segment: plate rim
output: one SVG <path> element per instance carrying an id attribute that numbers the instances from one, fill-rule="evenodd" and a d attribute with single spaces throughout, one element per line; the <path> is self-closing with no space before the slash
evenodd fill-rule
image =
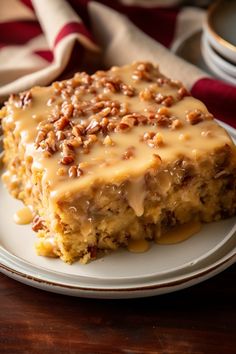
<path id="1" fill-rule="evenodd" d="M 208 52 L 209 52 L 209 48 L 207 47 L 205 41 L 204 43 L 204 38 L 208 38 L 203 36 L 202 35 L 201 46 L 201 52 L 204 60 L 209 69 L 221 80 L 223 80 L 231 84 L 232 85 L 236 85 L 236 77 L 231 75 L 216 64 L 210 56 Z"/>
<path id="2" fill-rule="evenodd" d="M 206 48 L 206 52 L 207 52 L 209 57 L 221 70 L 234 77 L 236 76 L 236 66 L 226 60 L 215 51 L 212 47 L 205 33 L 203 33 L 201 39 L 203 47 Z"/>
<path id="3" fill-rule="evenodd" d="M 189 286 L 197 284 L 217 274 L 231 266 L 236 262 L 236 249 L 234 249 L 221 259 L 215 262 L 209 267 L 204 267 L 200 271 L 196 271 L 183 276 L 178 279 L 175 278 L 165 283 L 157 284 L 150 284 L 132 287 L 106 288 L 102 288 L 86 287 L 77 285 L 65 284 L 38 278 L 34 276 L 26 274 L 18 270 L 13 269 L 0 263 L 0 271 L 5 274 L 15 279 L 15 276 L 20 278 L 19 281 L 25 284 L 45 290 L 49 291 L 63 293 L 55 290 L 61 289 L 65 295 L 82 296 L 88 297 L 89 294 L 95 295 L 96 298 L 104 298 L 104 294 L 113 294 L 112 298 L 120 298 L 119 295 L 126 298 L 127 293 L 140 293 L 138 297 L 155 295 L 159 295 L 158 290 L 167 289 L 169 290 L 163 293 L 171 292 L 182 289 Z M 149 295 L 144 294 L 149 291 L 158 291 L 156 293 Z M 74 294 L 70 293 L 72 290 L 77 292 Z M 192 280 L 193 284 L 188 285 Z M 48 289 L 48 287 L 53 287 L 53 289 Z M 179 285 L 180 289 L 176 289 Z M 114 297 L 114 295 L 118 295 L 118 297 Z"/>

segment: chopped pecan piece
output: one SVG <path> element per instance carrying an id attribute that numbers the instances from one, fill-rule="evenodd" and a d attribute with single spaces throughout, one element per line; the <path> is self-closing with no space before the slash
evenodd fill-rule
<path id="1" fill-rule="evenodd" d="M 45 224 L 42 218 L 43 217 L 41 217 L 37 215 L 36 215 L 33 220 L 32 225 L 32 230 L 36 232 L 38 232 L 40 230 L 45 229 Z"/>
<path id="2" fill-rule="evenodd" d="M 201 110 L 197 109 L 196 109 L 192 111 L 191 111 L 186 114 L 186 119 L 191 125 L 195 125 L 204 120 L 204 114 Z"/>
<path id="3" fill-rule="evenodd" d="M 133 146 L 129 146 L 131 147 L 128 147 L 126 151 L 123 153 L 122 158 L 124 160 L 128 160 L 132 158 L 134 158 L 135 154 L 135 147 Z"/>
<path id="4" fill-rule="evenodd" d="M 86 129 L 86 133 L 89 134 L 93 134 L 98 132 L 99 130 L 100 132 L 101 127 L 100 123 L 94 119 L 89 123 L 89 124 Z"/>
<path id="5" fill-rule="evenodd" d="M 45 139 L 47 135 L 47 133 L 41 130 L 40 130 L 37 135 L 35 142 L 35 144 L 37 148 L 39 147 L 41 142 L 44 140 L 45 140 Z"/>
<path id="6" fill-rule="evenodd" d="M 157 115 L 156 118 L 157 125 L 160 127 L 167 127 L 169 126 L 171 122 L 170 118 L 167 117 L 162 115 Z"/>
<path id="7" fill-rule="evenodd" d="M 69 118 L 68 118 L 65 116 L 63 116 L 54 123 L 55 129 L 59 131 L 64 130 L 64 129 L 70 122 Z"/>
<path id="8" fill-rule="evenodd" d="M 173 96 L 170 95 L 166 97 L 162 102 L 162 104 L 163 104 L 168 107 L 169 107 L 174 103 L 174 99 Z"/>
<path id="9" fill-rule="evenodd" d="M 181 89 L 180 87 L 177 93 L 177 96 L 180 100 L 185 97 L 188 96 L 190 96 L 190 94 L 186 88 L 185 87 L 181 87 Z"/>
<path id="10" fill-rule="evenodd" d="M 60 161 L 61 164 L 65 165 L 69 165 L 74 162 L 75 158 L 74 149 L 71 145 L 68 145 L 68 143 L 64 141 L 62 144 L 62 156 L 63 156 L 61 160 Z"/>

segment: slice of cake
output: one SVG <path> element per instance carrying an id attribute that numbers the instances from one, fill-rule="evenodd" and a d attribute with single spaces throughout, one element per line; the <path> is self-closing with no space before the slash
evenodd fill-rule
<path id="1" fill-rule="evenodd" d="M 5 154 L 4 159 L 6 170 L 3 179 L 12 195 L 31 207 L 34 213 L 33 229 L 40 238 L 37 248 L 39 255 L 59 256 L 68 263 L 78 260 L 84 263 L 98 256 L 99 251 L 114 250 L 121 246 L 126 247 L 133 240 L 156 240 L 173 227 L 190 222 L 209 222 L 234 215 L 236 208 L 236 149 L 227 132 L 215 122 L 203 103 L 190 96 L 182 84 L 164 77 L 155 66 L 149 63 L 135 63 L 121 68 L 115 66 L 108 71 L 99 71 L 92 75 L 78 73 L 70 80 L 54 83 L 49 87 L 36 87 L 18 95 L 12 95 L 1 112 Z"/>

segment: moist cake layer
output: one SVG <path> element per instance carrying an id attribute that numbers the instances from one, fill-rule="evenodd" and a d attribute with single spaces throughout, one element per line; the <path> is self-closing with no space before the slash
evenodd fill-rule
<path id="1" fill-rule="evenodd" d="M 69 262 L 79 259 L 83 262 L 96 257 L 99 250 L 112 249 L 129 244 L 130 239 L 157 239 L 172 226 L 195 220 L 207 222 L 235 214 L 235 174 L 236 158 L 235 147 L 225 130 L 217 124 L 202 102 L 190 96 L 181 83 L 166 78 L 151 63 L 135 63 L 121 68 L 115 67 L 108 71 L 100 71 L 91 76 L 85 73 L 78 73 L 71 80 L 56 82 L 49 87 L 36 87 L 27 92 L 11 96 L 1 113 L 4 136 L 6 173 L 4 179 L 11 193 L 33 209 L 35 214 L 33 228 L 41 238 L 38 248 L 39 254 L 56 255 Z"/>

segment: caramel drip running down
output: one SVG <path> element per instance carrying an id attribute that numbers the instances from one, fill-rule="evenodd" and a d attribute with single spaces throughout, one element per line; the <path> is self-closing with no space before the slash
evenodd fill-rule
<path id="1" fill-rule="evenodd" d="M 132 208 L 137 216 L 142 216 L 144 212 L 144 200 L 146 195 L 145 182 L 143 177 L 140 177 L 136 179 L 133 179 L 130 183 L 127 188 L 128 203 Z"/>
<path id="2" fill-rule="evenodd" d="M 29 224 L 31 223 L 33 219 L 33 215 L 32 212 L 29 207 L 23 207 L 14 214 L 13 218 L 16 224 L 22 225 Z"/>
<path id="3" fill-rule="evenodd" d="M 148 241 L 144 239 L 139 239 L 137 240 L 130 240 L 128 244 L 128 250 L 133 253 L 141 253 L 146 252 L 149 248 L 150 245 Z"/>
<path id="4" fill-rule="evenodd" d="M 166 233 L 161 236 L 162 237 L 155 241 L 158 244 L 164 245 L 168 245 L 179 243 L 184 241 L 200 231 L 202 226 L 200 222 L 196 221 L 191 221 L 191 222 L 181 225 L 179 225 L 175 227 Z M 139 239 L 137 240 L 130 240 L 128 244 L 128 249 L 130 252 L 137 253 L 141 253 L 145 252 L 149 249 L 150 245 L 150 244 L 147 240 L 143 239 Z"/>
<path id="5" fill-rule="evenodd" d="M 167 244 L 174 244 L 182 242 L 186 240 L 192 236 L 200 231 L 202 226 L 200 222 L 196 221 L 192 221 L 185 224 L 179 225 L 175 227 L 161 236 L 156 242 L 158 244 L 166 245 Z"/>

